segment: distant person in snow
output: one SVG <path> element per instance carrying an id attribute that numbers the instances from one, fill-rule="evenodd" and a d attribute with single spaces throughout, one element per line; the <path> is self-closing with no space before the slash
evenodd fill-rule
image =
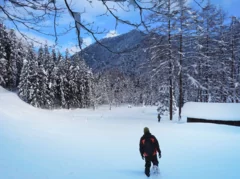
<path id="1" fill-rule="evenodd" d="M 153 168 L 154 172 L 158 173 L 158 162 L 159 164 L 157 157 L 157 151 L 159 155 L 159 158 L 161 158 L 161 152 L 158 141 L 155 136 L 150 133 L 149 128 L 145 127 L 144 130 L 144 135 L 141 137 L 140 142 L 140 153 L 142 157 L 143 161 L 145 158 L 145 173 L 149 178 L 150 174 L 150 171 L 151 163 L 153 163 Z"/>
<path id="2" fill-rule="evenodd" d="M 161 118 L 160 113 L 158 113 L 158 122 L 160 122 Z"/>

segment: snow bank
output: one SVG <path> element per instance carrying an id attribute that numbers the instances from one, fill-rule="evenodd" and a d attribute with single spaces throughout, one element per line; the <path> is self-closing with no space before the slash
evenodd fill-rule
<path id="1" fill-rule="evenodd" d="M 0 87 L 0 93 L 4 93 L 9 92 L 1 86 Z"/>
<path id="2" fill-rule="evenodd" d="M 235 121 L 240 121 L 240 103 L 208 103 L 192 102 L 188 102 L 184 104 L 183 109 L 182 116 L 185 117 L 195 118 L 212 120 L 216 120 Z"/>

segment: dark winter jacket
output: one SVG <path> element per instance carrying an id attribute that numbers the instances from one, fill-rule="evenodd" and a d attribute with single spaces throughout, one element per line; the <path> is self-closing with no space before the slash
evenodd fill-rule
<path id="1" fill-rule="evenodd" d="M 156 155 L 158 151 L 159 155 L 161 155 L 161 152 L 158 141 L 155 136 L 150 133 L 147 133 L 145 134 L 141 137 L 139 147 L 140 145 L 139 149 L 142 157 L 144 156 L 148 156 L 152 154 L 152 156 Z M 146 141 L 151 141 L 151 145 L 152 145 L 150 148 L 153 148 L 151 149 L 149 149 L 146 145 Z M 149 150 L 152 150 L 153 149 L 153 150 L 153 152 Z"/>

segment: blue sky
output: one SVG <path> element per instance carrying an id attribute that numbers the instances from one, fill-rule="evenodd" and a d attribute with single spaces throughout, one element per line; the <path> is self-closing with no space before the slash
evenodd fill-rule
<path id="1" fill-rule="evenodd" d="M 114 18 L 110 16 L 99 16 L 106 12 L 106 9 L 99 0 L 91 0 L 93 3 L 89 4 L 88 0 L 73 0 L 72 6 L 73 10 L 79 12 L 84 12 L 81 17 L 83 21 L 90 23 L 94 23 L 94 27 L 98 27 L 103 30 L 105 28 L 106 33 L 98 35 L 98 38 L 110 37 L 116 35 L 125 33 L 131 30 L 133 28 L 127 25 L 119 24 L 115 32 L 115 25 L 116 23 Z M 79 50 L 77 43 L 76 34 L 75 29 L 69 33 L 63 36 L 58 38 L 59 49 L 63 52 L 67 48 L 69 48 L 71 53 L 73 53 Z M 240 0 L 211 0 L 212 3 L 220 6 L 227 12 L 229 17 L 232 15 L 240 17 L 240 9 L 239 11 L 240 4 Z M 116 10 L 118 16 L 124 19 L 129 21 L 134 22 L 138 21 L 139 17 L 138 11 L 134 11 L 134 7 L 130 5 L 128 10 L 129 12 L 124 11 L 124 10 L 112 2 L 108 2 L 109 7 L 114 7 Z M 54 39 L 48 36 L 44 36 L 31 31 L 26 28 L 21 27 L 22 32 L 23 32 L 31 37 L 44 43 L 46 42 L 50 45 L 54 45 Z M 69 25 L 69 23 L 73 22 L 72 18 L 67 11 L 66 13 L 61 14 L 62 18 L 60 19 L 59 24 L 58 32 L 60 32 Z M 88 45 L 94 42 L 93 38 L 88 34 L 83 31 L 81 33 L 85 44 Z M 57 0 L 56 2 L 63 5 L 63 0 Z M 52 22 L 50 21 L 44 22 L 50 26 L 51 26 Z M 15 28 L 11 24 L 7 23 L 10 28 Z M 53 31 L 53 28 L 48 28 L 47 31 Z M 189 0 L 189 3 L 194 4 L 193 0 Z M 3 5 L 3 0 L 0 0 L 0 5 Z M 126 2 L 124 5 L 125 9 L 127 4 Z"/>

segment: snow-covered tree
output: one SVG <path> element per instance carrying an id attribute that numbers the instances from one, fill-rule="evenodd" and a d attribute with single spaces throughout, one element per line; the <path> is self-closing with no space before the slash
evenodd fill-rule
<path id="1" fill-rule="evenodd" d="M 5 86 L 6 85 L 6 81 L 7 67 L 6 69 L 7 64 L 7 60 L 6 59 L 2 57 L 1 59 L 0 57 L 0 70 L 1 68 L 0 73 L 0 84 L 1 86 Z"/>
<path id="2" fill-rule="evenodd" d="M 35 77 L 35 72 L 32 70 L 36 69 L 32 66 L 34 65 L 36 60 L 36 56 L 33 49 L 33 46 L 29 46 L 27 50 L 26 60 L 25 58 L 23 62 L 23 67 L 20 76 L 20 81 L 18 87 L 18 94 L 21 99 L 28 103 L 32 100 L 30 96 L 30 94 L 31 88 L 33 84 L 31 83 L 35 82 L 34 75 Z"/>
<path id="3" fill-rule="evenodd" d="M 3 27 L 0 27 L 0 85 L 4 87 L 6 86 L 7 78 L 7 60 L 5 48 L 6 48 L 6 39 L 7 33 L 5 27 L 1 26 Z"/>
<path id="4" fill-rule="evenodd" d="M 227 65 L 228 65 L 228 69 L 230 73 L 228 78 L 229 90 L 227 102 L 240 102 L 239 92 L 240 82 L 239 78 L 240 72 L 239 68 L 240 68 L 240 43 L 240 29 L 239 31 L 240 25 L 240 20 L 233 16 L 229 28 L 229 32 L 227 33 L 229 41 L 228 40 L 228 45 L 229 59 Z"/>
<path id="5" fill-rule="evenodd" d="M 176 34 L 177 27 L 176 24 L 176 19 L 179 12 L 178 9 L 178 0 L 161 0 L 156 2 L 156 9 L 157 13 L 150 15 L 150 22 L 154 24 L 153 31 L 157 34 L 159 41 L 155 43 L 150 49 L 152 50 L 152 56 L 151 61 L 154 61 L 154 75 L 158 74 L 159 77 L 164 75 L 164 78 L 161 78 L 161 84 L 162 88 L 166 89 L 169 91 L 164 91 L 163 96 L 159 97 L 159 100 L 165 100 L 167 95 L 169 100 L 168 106 L 169 104 L 169 116 L 171 121 L 173 117 L 174 89 L 174 85 L 175 81 L 174 73 L 176 66 L 177 58 L 176 56 L 177 52 L 174 46 L 174 34 Z M 153 37 L 156 38 L 156 35 Z"/>
<path id="6" fill-rule="evenodd" d="M 179 119 L 181 119 L 181 115 L 182 107 L 184 103 L 184 97 L 185 87 L 187 72 L 186 70 L 188 65 L 186 62 L 187 58 L 188 55 L 189 57 L 189 45 L 191 41 L 191 38 L 194 26 L 194 21 L 197 15 L 195 11 L 187 5 L 187 1 L 185 0 L 179 0 L 177 1 L 178 7 L 178 11 L 176 23 L 177 28 L 176 37 L 178 45 L 178 60 L 176 69 L 175 73 L 176 77 L 179 80 L 176 80 L 177 85 L 177 89 L 174 91 L 178 92 L 176 96 L 177 96 L 178 105 L 179 111 L 178 109 L 179 115 Z"/>
<path id="7" fill-rule="evenodd" d="M 17 48 L 16 43 L 17 45 L 17 39 L 16 35 L 12 29 L 8 34 L 8 40 L 7 45 L 5 49 L 6 49 L 6 54 L 7 66 L 8 80 L 6 86 L 11 90 L 15 90 L 15 89 L 17 85 L 17 61 L 18 55 Z"/>

